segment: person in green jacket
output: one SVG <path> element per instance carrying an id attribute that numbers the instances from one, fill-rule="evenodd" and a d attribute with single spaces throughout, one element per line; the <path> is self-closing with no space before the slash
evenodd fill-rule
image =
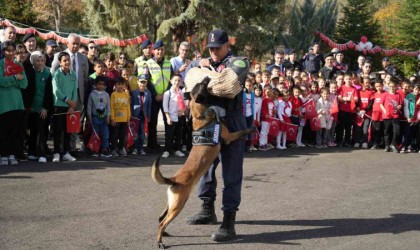
<path id="1" fill-rule="evenodd" d="M 18 165 L 15 155 L 17 154 L 19 131 L 16 127 L 18 124 L 20 116 L 24 109 L 23 101 L 21 91 L 27 87 L 28 83 L 22 64 L 18 62 L 14 61 L 16 47 L 14 43 L 10 41 L 3 43 L 2 52 L 6 58 L 0 60 L 0 154 L 1 156 L 0 165 Z"/>
<path id="2" fill-rule="evenodd" d="M 66 113 L 73 113 L 77 105 L 77 80 L 75 72 L 70 69 L 70 55 L 66 52 L 60 52 L 58 55 L 58 60 L 61 67 L 54 72 L 52 81 L 54 105 L 54 116 L 53 120 L 54 130 L 54 149 L 53 162 L 60 162 L 60 147 L 62 135 L 64 133 L 64 140 L 63 144 L 64 148 L 63 156 L 63 160 L 70 161 L 75 161 L 76 159 L 69 153 L 70 147 L 70 133 L 67 133 L 66 117 Z"/>

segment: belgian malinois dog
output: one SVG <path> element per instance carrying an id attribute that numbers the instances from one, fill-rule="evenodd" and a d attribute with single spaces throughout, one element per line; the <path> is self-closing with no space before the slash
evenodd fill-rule
<path id="1" fill-rule="evenodd" d="M 220 152 L 221 147 L 220 143 L 213 145 L 194 145 L 184 165 L 171 178 L 167 178 L 162 175 L 159 169 L 159 162 L 160 156 L 153 164 L 151 174 L 152 178 L 156 183 L 170 185 L 167 191 L 168 199 L 167 206 L 159 218 L 159 224 L 157 236 L 158 243 L 158 247 L 164 249 L 165 247 L 162 241 L 164 231 L 170 222 L 176 218 L 183 208 L 188 199 L 193 188 L 199 180 L 208 170 Z M 207 98 L 209 94 L 207 88 L 210 79 L 207 77 L 200 83 L 196 84 L 190 93 L 191 100 L 190 105 L 193 124 L 193 129 L 196 131 L 216 121 L 217 120 L 216 113 L 208 106 Z M 224 144 L 228 144 L 238 139 L 244 135 L 251 133 L 255 131 L 254 127 L 239 131 L 230 133 L 225 125 L 221 123 L 221 129 L 220 136 Z"/>

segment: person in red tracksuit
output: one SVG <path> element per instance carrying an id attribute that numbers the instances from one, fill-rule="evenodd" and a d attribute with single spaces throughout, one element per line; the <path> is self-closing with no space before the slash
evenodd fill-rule
<path id="1" fill-rule="evenodd" d="M 396 84 L 392 79 L 388 86 L 389 88 L 389 92 L 385 94 L 381 104 L 384 126 L 385 151 L 386 152 L 390 152 L 391 150 L 396 153 L 399 153 L 397 146 L 399 138 L 400 132 L 400 123 L 399 119 L 401 110 L 402 110 L 403 100 L 400 95 L 396 93 Z M 392 136 L 392 141 L 390 140 Z"/>
<path id="2" fill-rule="evenodd" d="M 376 91 L 373 95 L 372 97 L 373 101 L 372 106 L 372 138 L 373 144 L 371 148 L 372 150 L 377 149 L 378 149 L 381 143 L 383 135 L 382 136 L 383 129 L 383 125 L 382 110 L 380 106 L 383 101 L 383 98 L 386 93 L 383 89 L 383 83 L 381 79 L 376 79 L 375 82 L 375 87 Z"/>
<path id="3" fill-rule="evenodd" d="M 359 99 L 357 111 L 358 111 L 357 115 L 363 118 L 363 122 L 360 126 L 355 123 L 355 132 L 354 139 L 355 141 L 354 148 L 359 148 L 361 145 L 363 149 L 368 149 L 368 138 L 369 126 L 371 121 L 372 111 L 371 109 L 372 107 L 374 91 L 371 88 L 371 81 L 369 77 L 363 77 L 363 83 L 362 88 L 359 92 Z"/>

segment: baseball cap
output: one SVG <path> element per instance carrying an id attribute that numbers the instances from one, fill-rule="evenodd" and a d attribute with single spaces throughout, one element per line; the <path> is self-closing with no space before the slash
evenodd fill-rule
<path id="1" fill-rule="evenodd" d="M 58 47 L 58 45 L 55 40 L 48 40 L 46 43 L 47 46 L 56 47 Z"/>
<path id="2" fill-rule="evenodd" d="M 22 43 L 24 43 L 29 39 L 33 37 L 35 38 L 35 34 L 33 33 L 26 33 L 22 39 L 22 41 L 21 39 Z"/>
<path id="3" fill-rule="evenodd" d="M 209 48 L 219 48 L 228 41 L 228 36 L 226 32 L 222 30 L 213 30 L 208 34 L 207 45 L 206 47 Z"/>
<path id="4" fill-rule="evenodd" d="M 290 49 L 286 52 L 289 52 L 286 54 L 290 55 L 296 53 L 294 49 Z"/>
<path id="5" fill-rule="evenodd" d="M 137 77 L 139 81 L 147 81 L 147 79 L 145 75 L 143 74 L 142 74 Z"/>
<path id="6" fill-rule="evenodd" d="M 146 40 L 142 42 L 141 47 L 142 50 L 149 45 L 151 45 L 152 44 L 150 40 L 148 39 L 146 39 Z"/>
<path id="7" fill-rule="evenodd" d="M 384 61 L 390 61 L 390 58 L 389 57 L 385 57 L 381 60 Z"/>
<path id="8" fill-rule="evenodd" d="M 162 40 L 157 40 L 159 41 L 156 41 L 154 45 L 154 49 L 157 49 L 164 46 L 164 44 Z"/>

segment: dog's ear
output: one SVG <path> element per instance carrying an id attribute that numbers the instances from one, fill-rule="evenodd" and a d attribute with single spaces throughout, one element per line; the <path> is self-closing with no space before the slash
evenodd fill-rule
<path id="1" fill-rule="evenodd" d="M 191 100 L 191 96 L 190 92 L 185 92 L 183 95 L 183 99 L 186 100 Z"/>
<path id="2" fill-rule="evenodd" d="M 201 84 L 207 86 L 210 82 L 211 79 L 207 76 L 202 80 Z"/>

